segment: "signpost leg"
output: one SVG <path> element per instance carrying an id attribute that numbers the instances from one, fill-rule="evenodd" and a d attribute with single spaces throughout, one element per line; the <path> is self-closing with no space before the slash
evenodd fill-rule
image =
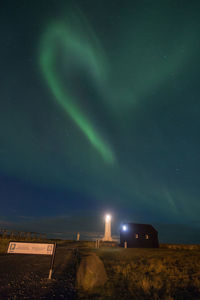
<path id="1" fill-rule="evenodd" d="M 48 280 L 49 279 L 51 279 L 52 275 L 52 269 L 50 269 L 49 274 Z"/>
<path id="2" fill-rule="evenodd" d="M 54 248 L 53 253 L 50 266 L 49 275 L 48 279 L 51 279 L 52 275 L 53 268 L 55 259 L 56 246 L 56 242 L 54 245 Z"/>

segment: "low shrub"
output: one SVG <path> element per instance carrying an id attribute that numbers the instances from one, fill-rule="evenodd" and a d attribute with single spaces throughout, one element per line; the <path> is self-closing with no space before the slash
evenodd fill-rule
<path id="1" fill-rule="evenodd" d="M 110 281 L 109 289 L 112 289 L 112 297 L 118 299 L 143 299 L 200 299 L 200 251 L 193 250 L 189 251 L 185 250 L 151 249 L 100 249 L 96 251 L 103 261 Z M 125 291 L 126 296 L 122 296 L 122 291 Z"/>

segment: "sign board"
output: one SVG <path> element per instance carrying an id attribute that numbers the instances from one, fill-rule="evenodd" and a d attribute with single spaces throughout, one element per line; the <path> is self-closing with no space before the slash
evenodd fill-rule
<path id="1" fill-rule="evenodd" d="M 49 255 L 53 255 L 54 248 L 55 244 L 36 243 L 32 243 L 14 242 L 10 242 L 9 245 L 7 252 L 7 253 L 22 254 L 36 254 Z"/>
<path id="2" fill-rule="evenodd" d="M 48 279 L 51 279 L 52 275 L 54 262 L 55 258 L 56 246 L 56 242 L 55 244 L 41 243 L 33 243 L 15 242 L 9 242 L 7 253 L 12 254 L 10 253 L 17 254 L 33 254 L 48 255 L 52 255 Z"/>

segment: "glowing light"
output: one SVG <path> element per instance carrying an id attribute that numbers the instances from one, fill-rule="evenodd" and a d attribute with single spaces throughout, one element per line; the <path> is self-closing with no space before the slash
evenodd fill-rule
<path id="1" fill-rule="evenodd" d="M 127 226 L 125 225 L 122 226 L 123 231 L 126 231 L 127 230 Z"/>
<path id="2" fill-rule="evenodd" d="M 111 215 L 108 214 L 108 216 L 107 214 L 105 218 L 107 223 L 108 222 L 111 220 Z"/>

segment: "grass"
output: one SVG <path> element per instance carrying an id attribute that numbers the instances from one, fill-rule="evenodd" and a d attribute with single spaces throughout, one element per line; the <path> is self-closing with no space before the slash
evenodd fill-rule
<path id="1" fill-rule="evenodd" d="M 194 244 L 160 244 L 160 248 L 170 249 L 183 250 L 200 250 L 200 245 Z"/>
<path id="2" fill-rule="evenodd" d="M 14 241 L 14 240 L 18 241 L 27 242 L 36 242 L 41 243 L 39 242 L 49 243 L 53 242 L 52 243 L 56 242 L 58 248 L 59 247 L 64 247 L 83 248 L 94 248 L 95 246 L 95 242 L 93 241 L 82 241 L 78 242 L 71 240 L 66 240 L 48 239 L 43 239 L 45 240 L 39 239 L 8 239 L 10 238 L 4 239 L 0 238 L 0 254 L 4 254 L 7 252 L 8 246 L 10 241 Z"/>
<path id="3" fill-rule="evenodd" d="M 0 239 L 0 254 L 5 253 L 7 252 L 9 241 L 8 239 Z"/>
<path id="4" fill-rule="evenodd" d="M 104 263 L 107 274 L 109 279 L 105 287 L 88 294 L 82 294 L 81 299 L 135 299 L 140 300 L 149 299 L 156 300 L 160 299 L 167 300 L 181 300 L 200 299 L 200 246 L 196 245 L 163 245 L 158 249 L 125 249 L 118 247 L 111 248 L 109 247 L 103 247 L 99 249 L 94 249 L 95 242 L 80 241 L 82 242 L 51 240 L 43 240 L 43 242 L 57 242 L 57 247 L 66 247 L 79 248 L 80 259 L 81 255 L 93 251 L 101 258 Z M 0 239 L 0 253 L 6 253 L 8 247 L 9 239 Z M 29 240 L 35 242 L 42 242 L 42 240 Z"/>
<path id="5" fill-rule="evenodd" d="M 95 251 L 103 261 L 109 278 L 109 282 L 105 288 L 103 298 L 118 299 L 163 299 L 167 300 L 180 299 L 200 299 L 200 251 L 192 250 L 147 249 L 121 249 L 100 249 Z"/>

